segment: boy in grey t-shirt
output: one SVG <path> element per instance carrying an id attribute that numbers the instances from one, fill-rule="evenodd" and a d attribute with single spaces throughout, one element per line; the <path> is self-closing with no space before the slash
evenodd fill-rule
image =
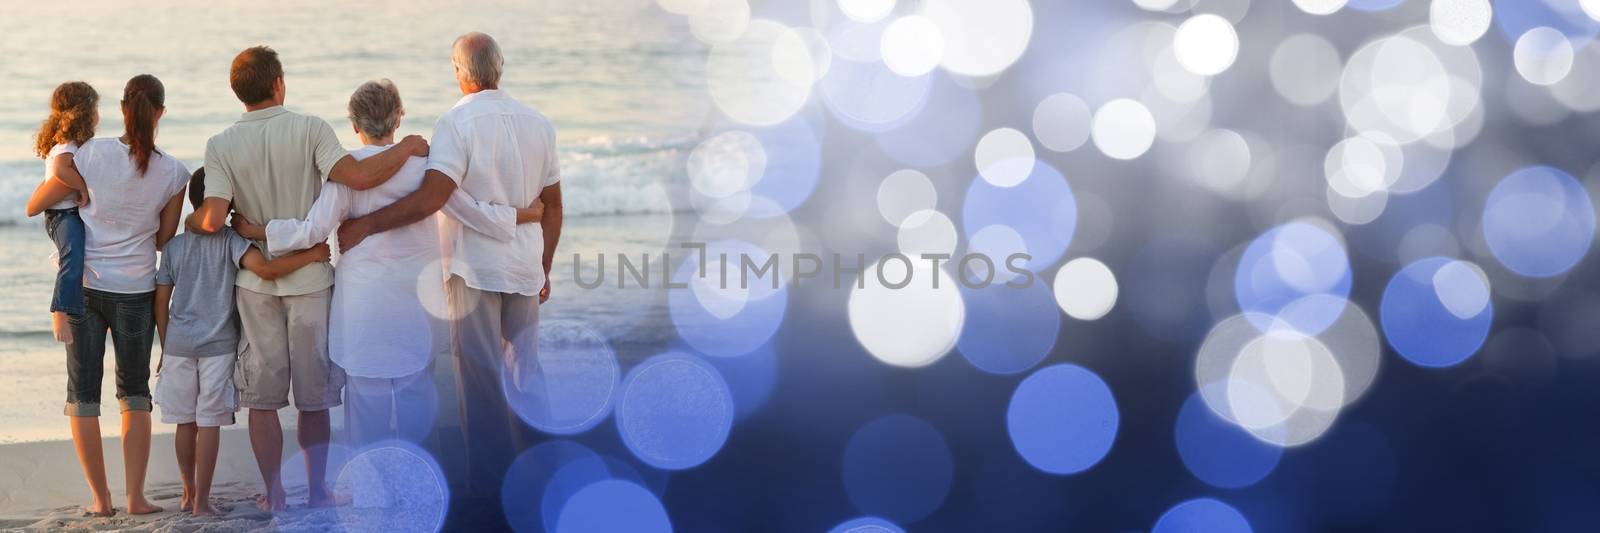
<path id="1" fill-rule="evenodd" d="M 328 261 L 330 252 L 325 243 L 301 252 L 269 260 L 248 241 L 229 228 L 215 234 L 186 233 L 175 236 L 164 247 L 156 277 L 155 316 L 163 350 L 154 401 L 162 408 L 162 422 L 177 424 L 176 453 L 183 485 L 182 509 L 198 516 L 216 514 L 208 499 L 218 453 L 220 426 L 233 425 L 236 406 L 233 372 L 240 336 L 234 301 L 234 283 L 240 266 L 265 279 L 274 279 L 318 261 Z M 187 195 L 196 208 L 204 198 L 204 168 L 192 177 Z"/>

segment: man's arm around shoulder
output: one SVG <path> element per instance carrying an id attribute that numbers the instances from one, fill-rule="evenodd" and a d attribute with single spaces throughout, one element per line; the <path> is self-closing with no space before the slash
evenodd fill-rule
<path id="1" fill-rule="evenodd" d="M 213 234 L 223 229 L 232 202 L 233 190 L 229 167 L 225 162 L 227 150 L 218 144 L 227 145 L 219 140 L 220 135 L 207 140 L 204 164 L 207 173 L 204 179 L 206 197 L 202 202 L 185 220 L 185 225 L 188 230 L 201 234 Z"/>
<path id="2" fill-rule="evenodd" d="M 456 188 L 456 182 L 443 173 L 436 170 L 427 170 L 420 188 L 390 205 L 364 216 L 347 220 L 339 227 L 338 234 L 341 251 L 349 250 L 371 235 L 418 222 L 440 210 L 447 202 Z"/>
<path id="3" fill-rule="evenodd" d="M 401 169 L 411 156 L 426 157 L 429 152 L 428 144 L 421 136 L 411 135 L 406 137 L 394 147 L 362 160 L 356 160 L 353 156 L 345 155 L 330 169 L 328 179 L 356 190 L 367 190 L 383 184 Z"/>
<path id="4" fill-rule="evenodd" d="M 223 229 L 231 204 L 230 200 L 217 197 L 206 197 L 200 207 L 191 213 L 185 220 L 185 225 L 189 231 L 193 231 L 202 234 L 215 234 Z"/>

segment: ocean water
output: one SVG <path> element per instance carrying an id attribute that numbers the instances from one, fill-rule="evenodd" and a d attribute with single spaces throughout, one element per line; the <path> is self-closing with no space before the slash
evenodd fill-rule
<path id="1" fill-rule="evenodd" d="M 23 202 L 38 180 L 41 164 L 31 153 L 32 135 L 47 113 L 50 91 L 62 81 L 84 80 L 101 93 L 101 136 L 119 136 L 122 127 L 118 105 L 123 83 L 134 74 L 149 73 L 162 79 L 167 89 L 167 113 L 161 124 L 158 146 L 193 165 L 202 160 L 205 140 L 233 122 L 243 110 L 227 85 L 228 65 L 238 50 L 262 43 L 276 48 L 285 66 L 289 108 L 327 118 L 348 147 L 359 146 L 345 113 L 349 95 L 362 81 L 388 77 L 399 86 L 408 111 L 399 134 L 429 134 L 435 119 L 460 97 L 449 60 L 451 40 L 465 31 L 484 31 L 496 37 L 508 58 L 502 88 L 551 117 L 558 129 L 570 216 L 671 211 L 670 185 L 682 177 L 682 153 L 695 142 L 711 108 L 704 90 L 704 48 L 689 34 L 682 17 L 668 17 L 648 0 L 457 2 L 273 2 L 221 7 L 204 1 L 174 0 L 141 3 L 137 10 L 112 0 L 69 3 L 9 2 L 0 21 L 0 50 L 5 50 L 5 76 L 0 77 L 0 205 L 18 206 L 0 211 L 0 222 L 18 223 Z"/>
<path id="2" fill-rule="evenodd" d="M 117 103 L 124 80 L 141 72 L 157 75 L 167 87 L 167 112 L 158 135 L 158 146 L 195 168 L 202 164 L 205 139 L 231 124 L 243 110 L 227 86 L 228 63 L 240 49 L 259 44 L 274 46 L 285 64 L 289 108 L 328 119 L 347 148 L 359 145 L 344 112 L 350 92 L 364 80 L 388 77 L 399 86 L 408 111 L 399 133 L 428 135 L 435 119 L 459 98 L 448 56 L 455 35 L 480 30 L 497 37 L 508 60 L 502 88 L 551 117 L 558 130 L 567 220 L 554 278 L 556 295 L 545 311 L 545 319 L 579 319 L 609 339 L 624 359 L 639 358 L 669 340 L 673 329 L 656 291 L 577 288 L 572 282 L 572 254 L 653 253 L 668 245 L 682 224 L 674 206 L 683 205 L 684 157 L 699 139 L 710 109 L 703 85 L 704 51 L 680 17 L 667 17 L 649 0 L 473 2 L 273 2 L 218 6 L 202 1 L 163 0 L 131 6 L 117 1 L 93 0 L 75 3 L 9 2 L 0 18 L 0 51 L 6 75 L 0 77 L 0 207 L 0 284 L 8 288 L 0 306 L 0 403 L 0 443 L 68 437 L 59 415 L 65 381 L 62 347 L 50 338 L 47 312 L 53 266 L 40 219 L 26 219 L 22 205 L 41 177 L 41 162 L 31 154 L 32 135 L 47 113 L 50 91 L 61 81 L 85 80 L 101 92 L 100 136 L 119 136 L 122 126 Z M 103 417 L 106 432 L 115 432 L 116 417 Z M 114 389 L 108 380 L 103 394 L 110 399 Z"/>

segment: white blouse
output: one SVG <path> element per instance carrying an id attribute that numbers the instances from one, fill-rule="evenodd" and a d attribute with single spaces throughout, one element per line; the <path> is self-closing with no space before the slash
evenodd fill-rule
<path id="1" fill-rule="evenodd" d="M 86 287 L 107 292 L 133 294 L 153 291 L 157 262 L 155 237 L 160 225 L 160 214 L 170 199 L 182 192 L 189 181 L 188 169 L 176 159 L 160 151 L 153 154 L 146 172 L 140 175 L 128 146 L 114 138 L 101 138 L 84 143 L 74 155 L 75 163 L 89 189 L 92 201 L 79 210 L 86 229 L 85 247 Z"/>
<path id="2" fill-rule="evenodd" d="M 434 356 L 450 352 L 451 343 L 439 228 L 439 215 L 403 227 L 370 236 L 337 258 L 330 316 L 329 345 L 331 359 L 352 376 L 376 378 L 400 378 L 427 369 Z M 305 220 L 280 219 L 267 222 L 267 247 L 275 256 L 306 248 L 328 239 L 344 220 L 370 214 L 418 190 L 426 170 L 426 158 L 411 157 L 386 183 L 361 192 L 327 181 Z M 516 226 L 516 208 L 479 202 L 458 188 L 444 208 L 444 214 L 477 231 L 509 239 Z M 367 146 L 350 153 L 358 160 L 380 153 L 390 146 Z"/>

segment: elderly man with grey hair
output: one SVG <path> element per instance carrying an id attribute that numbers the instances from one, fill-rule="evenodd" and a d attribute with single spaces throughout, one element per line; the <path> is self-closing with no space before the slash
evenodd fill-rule
<path id="1" fill-rule="evenodd" d="M 367 238 L 362 246 L 343 253 L 336 268 L 328 338 L 330 358 L 347 374 L 344 402 L 347 434 L 356 447 L 396 437 L 418 443 L 430 434 L 438 402 L 431 375 L 434 360 L 451 352 L 438 223 L 426 218 Z M 325 184 L 305 220 L 285 219 L 269 221 L 264 227 L 236 217 L 234 226 L 241 235 L 266 242 L 268 252 L 277 256 L 313 246 L 329 237 L 343 220 L 373 213 L 417 191 L 424 182 L 428 160 L 411 156 L 391 179 L 373 188 L 358 190 L 331 181 Z M 387 79 L 367 82 L 357 89 L 349 101 L 349 119 L 364 146 L 350 153 L 360 161 L 395 147 L 394 137 L 405 111 L 397 87 Z M 475 201 L 466 191 L 456 189 L 442 211 L 461 225 L 502 240 L 512 239 L 517 225 L 539 221 L 542 205 L 520 208 Z"/>
<path id="2" fill-rule="evenodd" d="M 417 222 L 446 207 L 455 191 L 465 190 L 473 199 L 495 205 L 529 207 L 542 200 L 544 207 L 541 222 L 517 225 L 511 238 L 501 238 L 447 216 L 441 223 L 450 314 L 453 322 L 458 387 L 461 397 L 462 430 L 466 440 L 468 478 L 465 486 L 477 495 L 498 498 L 501 479 L 518 450 L 533 437 L 530 428 L 511 413 L 506 398 L 511 392 L 538 395 L 537 362 L 539 306 L 550 296 L 549 274 L 562 223 L 560 180 L 554 127 L 548 118 L 499 89 L 504 60 L 497 42 L 486 34 L 468 33 L 454 41 L 452 59 L 459 88 L 464 95 L 435 125 L 426 175 L 417 191 L 387 207 L 345 222 L 338 232 L 341 249 L 358 249 L 369 236 Z"/>

